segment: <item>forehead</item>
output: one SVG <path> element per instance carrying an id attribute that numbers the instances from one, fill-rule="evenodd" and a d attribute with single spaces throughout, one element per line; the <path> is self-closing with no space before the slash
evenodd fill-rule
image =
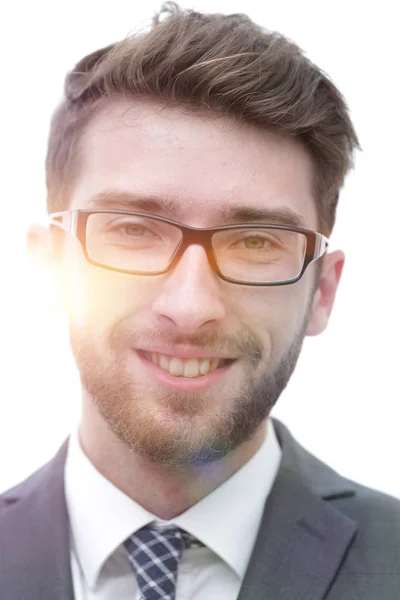
<path id="1" fill-rule="evenodd" d="M 196 113 L 178 107 L 164 106 L 153 101 L 115 101 L 104 106 L 93 119 L 83 136 L 80 169 L 71 201 L 71 208 L 103 207 L 128 208 L 121 205 L 121 199 L 133 198 L 144 199 L 139 210 L 145 210 L 147 199 L 156 198 L 174 207 L 174 214 L 164 214 L 193 226 L 212 226 L 221 223 L 221 210 L 226 211 L 227 207 L 289 211 L 298 215 L 303 226 L 313 228 L 317 227 L 317 214 L 313 194 L 314 168 L 309 154 L 298 141 L 269 132 L 262 131 L 251 125 L 236 122 L 230 117 Z M 149 213 L 153 205 L 149 202 Z"/>

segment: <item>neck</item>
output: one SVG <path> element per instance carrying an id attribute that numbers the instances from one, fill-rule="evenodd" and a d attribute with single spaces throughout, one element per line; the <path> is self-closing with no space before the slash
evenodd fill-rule
<path id="1" fill-rule="evenodd" d="M 266 421 L 262 424 L 253 437 L 221 459 L 207 465 L 183 468 L 166 467 L 152 462 L 133 452 L 106 427 L 100 416 L 94 418 L 91 414 L 89 419 L 82 418 L 79 433 L 79 440 L 83 451 L 98 471 L 125 494 L 160 519 L 169 520 L 180 514 L 209 494 L 223 483 L 245 464 L 259 449 L 265 439 Z"/>

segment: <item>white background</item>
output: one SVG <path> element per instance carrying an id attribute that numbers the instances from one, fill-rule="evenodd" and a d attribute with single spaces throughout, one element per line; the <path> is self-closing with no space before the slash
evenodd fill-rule
<path id="1" fill-rule="evenodd" d="M 347 99 L 363 149 L 342 194 L 331 249 L 342 248 L 348 257 L 330 326 L 322 336 L 307 339 L 295 374 L 274 412 L 305 447 L 345 475 L 367 485 L 400 497 L 400 479 L 398 460 L 400 455 L 399 310 L 400 303 L 398 230 L 400 214 L 399 183 L 399 53 L 396 2 L 312 1 L 249 2 L 244 0 L 183 2 L 182 5 L 210 11 L 245 12 L 266 28 L 279 30 L 299 44 L 331 77 Z M 45 215 L 44 160 L 50 115 L 61 98 L 64 75 L 82 55 L 120 39 L 136 28 L 144 27 L 160 4 L 151 0 L 143 4 L 124 0 L 76 0 L 44 2 L 39 1 L 3 3 L 0 10 L 1 44 L 1 233 L 0 356 L 1 360 L 0 431 L 0 491 L 18 482 L 51 457 L 79 418 L 80 398 L 78 378 L 68 346 L 65 320 L 51 306 L 51 288 L 47 277 L 33 269 L 25 258 L 25 233 L 29 224 Z"/>

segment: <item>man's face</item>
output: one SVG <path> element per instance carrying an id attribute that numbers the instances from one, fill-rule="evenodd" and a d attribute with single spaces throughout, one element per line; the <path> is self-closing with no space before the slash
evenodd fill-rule
<path id="1" fill-rule="evenodd" d="M 130 275 L 105 270 L 87 263 L 76 239 L 67 235 L 62 267 L 70 325 L 70 340 L 84 389 L 84 419 L 89 420 L 95 414 L 127 446 L 145 457 L 166 465 L 186 465 L 218 458 L 256 435 L 286 384 L 295 366 L 307 326 L 315 281 L 315 265 L 310 266 L 300 282 L 288 286 L 254 287 L 223 282 L 211 269 L 204 249 L 194 244 L 188 248 L 173 272 L 153 277 Z M 225 117 L 198 116 L 175 108 L 162 108 L 156 103 L 119 101 L 105 107 L 91 123 L 83 139 L 80 173 L 71 199 L 70 208 L 103 208 L 128 209 L 117 197 L 122 193 L 142 201 L 130 208 L 154 214 L 149 198 L 172 200 L 176 206 L 176 214 L 161 213 L 186 225 L 203 228 L 221 225 L 221 206 L 232 208 L 240 206 L 292 211 L 301 217 L 304 227 L 317 230 L 317 215 L 312 193 L 313 166 L 308 155 L 297 141 L 258 131 L 249 125 L 240 125 Z M 157 355 L 211 357 L 215 354 L 234 361 L 210 374 L 193 378 L 172 376 L 151 362 L 151 351 Z"/>

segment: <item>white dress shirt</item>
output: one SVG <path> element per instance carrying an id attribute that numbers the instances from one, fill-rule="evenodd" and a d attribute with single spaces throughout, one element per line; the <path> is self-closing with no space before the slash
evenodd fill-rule
<path id="1" fill-rule="evenodd" d="M 176 600 L 236 600 L 256 538 L 265 502 L 275 479 L 280 464 L 281 452 L 271 420 L 269 420 L 265 440 L 257 452 L 244 466 L 206 497 L 169 522 L 160 520 L 117 488 L 98 471 L 84 453 L 80 444 L 77 429 L 70 436 L 65 472 L 65 487 L 67 508 L 70 522 L 71 544 L 71 562 L 75 600 L 141 600 L 133 571 L 122 543 L 137 530 L 152 522 L 177 525 L 199 539 L 205 547 L 185 549 L 178 570 Z"/>

